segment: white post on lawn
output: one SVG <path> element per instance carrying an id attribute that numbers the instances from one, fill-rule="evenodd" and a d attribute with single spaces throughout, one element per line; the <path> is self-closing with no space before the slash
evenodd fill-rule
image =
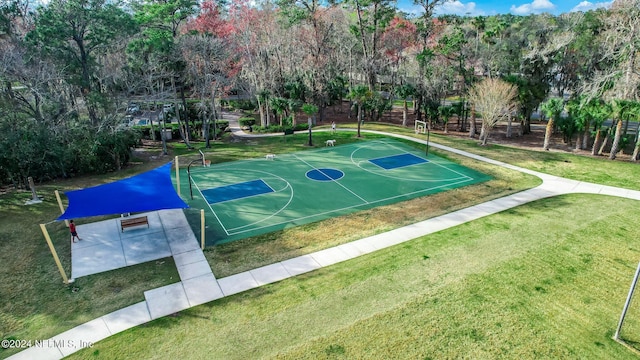
<path id="1" fill-rule="evenodd" d="M 633 280 L 626 300 L 622 313 L 618 326 L 615 333 L 614 338 L 615 340 L 619 340 L 619 334 L 623 324 L 625 316 L 631 301 L 637 282 L 638 278 L 640 274 L 640 263 L 639 263 Z"/>

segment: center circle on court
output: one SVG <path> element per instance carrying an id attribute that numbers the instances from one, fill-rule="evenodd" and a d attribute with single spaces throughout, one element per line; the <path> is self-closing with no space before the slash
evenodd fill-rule
<path id="1" fill-rule="evenodd" d="M 312 180 L 321 181 L 332 181 L 340 179 L 344 176 L 344 172 L 336 169 L 328 168 L 323 168 L 319 169 L 315 169 L 307 171 L 306 177 Z"/>

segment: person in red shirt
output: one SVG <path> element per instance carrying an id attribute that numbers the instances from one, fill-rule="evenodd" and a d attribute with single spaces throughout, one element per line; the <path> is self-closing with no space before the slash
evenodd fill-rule
<path id="1" fill-rule="evenodd" d="M 75 239 L 81 240 L 78 235 L 77 232 L 76 227 L 73 220 L 70 220 L 69 225 L 69 229 L 72 236 L 72 242 L 76 243 Z"/>

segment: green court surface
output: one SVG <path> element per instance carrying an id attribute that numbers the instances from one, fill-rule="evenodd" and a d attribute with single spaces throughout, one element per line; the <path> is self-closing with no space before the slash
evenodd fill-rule
<path id="1" fill-rule="evenodd" d="M 386 139 L 279 155 L 273 160 L 263 158 L 217 164 L 207 167 L 191 167 L 193 201 L 184 189 L 188 186 L 186 170 L 181 170 L 183 194 L 192 209 L 205 209 L 207 245 L 223 243 L 304 224 L 452 189 L 489 180 L 488 176 L 431 154 L 426 157 L 424 153 L 400 142 Z"/>

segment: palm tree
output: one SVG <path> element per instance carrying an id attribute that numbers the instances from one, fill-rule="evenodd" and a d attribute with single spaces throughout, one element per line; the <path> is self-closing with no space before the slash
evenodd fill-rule
<path id="1" fill-rule="evenodd" d="M 620 147 L 623 130 L 623 119 L 626 124 L 625 129 L 628 127 L 629 118 L 634 115 L 635 110 L 636 102 L 629 100 L 612 100 L 613 117 L 616 122 L 616 130 L 613 143 L 611 149 L 609 159 L 614 160 L 620 150 Z M 623 132 L 626 134 L 626 131 Z"/>
<path id="2" fill-rule="evenodd" d="M 602 141 L 602 126 L 605 120 L 609 118 L 612 111 L 610 105 L 601 101 L 596 101 L 593 105 L 588 107 L 589 115 L 593 122 L 595 131 L 595 137 L 594 142 L 592 148 L 592 155 L 597 155 L 601 152 L 598 150 Z"/>
<path id="3" fill-rule="evenodd" d="M 442 106 L 438 107 L 438 112 L 443 119 L 444 131 L 445 134 L 449 133 L 448 132 L 448 123 L 450 119 L 453 115 L 455 110 L 454 107 L 450 106 Z"/>
<path id="4" fill-rule="evenodd" d="M 549 150 L 551 136 L 553 131 L 554 121 L 560 117 L 562 112 L 564 109 L 564 101 L 559 98 L 552 98 L 541 104 L 541 109 L 549 119 L 547 123 L 544 142 L 543 147 L 544 150 Z"/>
<path id="5" fill-rule="evenodd" d="M 291 118 L 292 122 L 292 128 L 295 128 L 296 124 L 296 112 L 299 111 L 302 105 L 302 101 L 301 101 L 297 99 L 288 99 L 287 102 L 287 106 L 290 113 Z"/>
<path id="6" fill-rule="evenodd" d="M 403 100 L 403 117 L 402 126 L 407 126 L 408 106 L 407 98 L 414 96 L 416 93 L 416 88 L 411 84 L 403 84 L 395 89 L 396 95 Z"/>
<path id="7" fill-rule="evenodd" d="M 362 112 L 363 106 L 373 95 L 367 86 L 363 85 L 357 85 L 351 89 L 348 95 L 348 97 L 354 104 L 357 108 L 357 137 L 361 137 Z"/>
<path id="8" fill-rule="evenodd" d="M 584 100 L 579 98 L 575 98 L 568 101 L 566 107 L 568 114 L 575 124 L 575 129 L 577 133 L 577 137 L 576 141 L 575 150 L 579 150 L 583 149 L 586 144 L 583 145 L 585 137 L 583 135 L 585 131 L 588 131 L 589 121 L 588 113 L 587 113 L 582 105 Z"/>
<path id="9" fill-rule="evenodd" d="M 288 103 L 287 99 L 279 97 L 272 97 L 274 98 L 270 98 L 269 103 L 270 107 L 275 111 L 279 118 L 279 125 L 283 127 L 283 114 L 287 108 L 288 107 Z"/>
<path id="10" fill-rule="evenodd" d="M 631 159 L 633 161 L 637 161 L 640 154 L 640 129 L 636 130 L 635 140 L 635 144 L 633 153 Z M 632 116 L 636 118 L 637 120 L 640 116 L 640 102 L 634 102 L 634 103 L 629 113 L 630 117 Z"/>

